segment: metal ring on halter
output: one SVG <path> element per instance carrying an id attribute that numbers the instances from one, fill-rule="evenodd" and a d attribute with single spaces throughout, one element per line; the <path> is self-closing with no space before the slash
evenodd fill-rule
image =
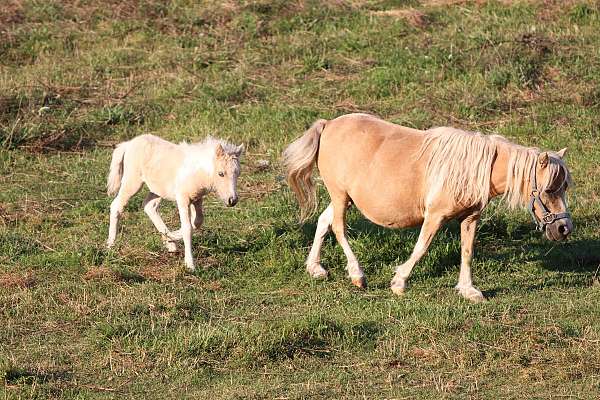
<path id="1" fill-rule="evenodd" d="M 553 213 L 549 211 L 540 198 L 540 194 L 537 188 L 536 171 L 536 165 L 534 164 L 531 171 L 531 188 L 530 199 L 528 209 L 531 215 L 537 230 L 541 231 L 545 230 L 545 226 L 551 224 L 557 220 L 570 218 L 570 214 L 566 212 L 560 213 Z M 534 211 L 534 205 L 536 202 L 539 206 L 542 213 L 542 219 L 538 218 Z"/>

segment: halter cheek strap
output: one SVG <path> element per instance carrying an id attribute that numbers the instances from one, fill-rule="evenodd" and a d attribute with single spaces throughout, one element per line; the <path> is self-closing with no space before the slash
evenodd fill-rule
<path id="1" fill-rule="evenodd" d="M 558 220 L 563 219 L 570 218 L 570 214 L 568 212 L 558 213 L 553 213 L 549 211 L 540 198 L 540 194 L 537 188 L 536 171 L 536 167 L 534 163 L 531 172 L 531 189 L 530 200 L 528 206 L 528 210 L 531 215 L 537 230 L 544 231 L 546 226 Z M 542 212 L 542 219 L 538 218 L 534 211 L 534 205 L 537 205 Z"/>

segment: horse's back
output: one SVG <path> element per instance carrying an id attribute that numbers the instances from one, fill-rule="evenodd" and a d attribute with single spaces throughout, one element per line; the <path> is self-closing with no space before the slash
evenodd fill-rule
<path id="1" fill-rule="evenodd" d="M 318 163 L 319 171 L 329 191 L 345 191 L 355 204 L 367 218 L 380 225 L 392 227 L 416 226 L 422 222 L 424 189 L 424 164 L 418 156 L 424 137 L 423 131 L 396 125 L 366 114 L 349 114 L 328 122 L 321 136 Z"/>

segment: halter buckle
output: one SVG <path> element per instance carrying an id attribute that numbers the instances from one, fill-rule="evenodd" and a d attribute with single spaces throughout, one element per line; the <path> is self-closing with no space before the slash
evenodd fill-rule
<path id="1" fill-rule="evenodd" d="M 545 224 L 549 224 L 555 221 L 556 219 L 556 214 L 552 213 L 547 213 L 542 216 L 542 220 L 544 223 Z"/>

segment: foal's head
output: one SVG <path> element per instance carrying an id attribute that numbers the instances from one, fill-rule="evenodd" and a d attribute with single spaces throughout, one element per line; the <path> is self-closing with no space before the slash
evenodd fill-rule
<path id="1" fill-rule="evenodd" d="M 243 152 L 243 145 L 238 146 L 227 152 L 219 142 L 216 148 L 214 159 L 213 178 L 213 188 L 221 200 L 229 207 L 235 206 L 238 200 L 237 189 L 237 180 L 240 173 L 240 164 L 239 159 Z"/>
<path id="2" fill-rule="evenodd" d="M 531 182 L 530 211 L 534 215 L 539 228 L 545 230 L 545 234 L 548 239 L 554 241 L 563 240 L 573 231 L 573 224 L 568 209 L 566 198 L 566 191 L 571 183 L 571 178 L 569 170 L 563 160 L 566 149 L 555 152 L 543 152 L 539 154 L 537 161 L 534 167 L 535 177 L 533 170 L 530 178 Z"/>

